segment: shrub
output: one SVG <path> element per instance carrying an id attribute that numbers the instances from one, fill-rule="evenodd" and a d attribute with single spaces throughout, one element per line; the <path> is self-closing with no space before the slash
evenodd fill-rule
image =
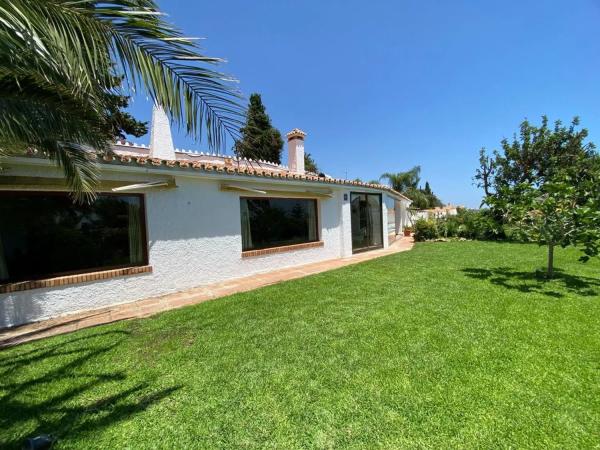
<path id="1" fill-rule="evenodd" d="M 439 232 L 442 237 L 449 238 L 458 237 L 459 233 L 459 229 L 461 225 L 460 219 L 456 216 L 449 216 L 449 217 L 438 219 L 438 228 Z"/>
<path id="2" fill-rule="evenodd" d="M 416 241 L 422 241 L 440 238 L 461 238 L 477 240 L 503 240 L 507 239 L 507 234 L 505 230 L 505 226 L 496 219 L 490 210 L 473 210 L 459 209 L 458 214 L 453 216 L 430 220 L 420 219 L 415 224 L 414 234 Z M 510 237 L 516 239 L 518 235 L 514 230 L 510 230 Z"/>
<path id="3" fill-rule="evenodd" d="M 490 210 L 479 210 L 475 217 L 475 234 L 474 239 L 483 240 L 504 240 L 506 237 L 504 230 L 503 224 L 495 219 Z"/>
<path id="4" fill-rule="evenodd" d="M 439 237 L 438 227 L 435 222 L 431 220 L 420 219 L 415 222 L 414 228 L 414 240 L 419 242 L 434 239 Z"/>

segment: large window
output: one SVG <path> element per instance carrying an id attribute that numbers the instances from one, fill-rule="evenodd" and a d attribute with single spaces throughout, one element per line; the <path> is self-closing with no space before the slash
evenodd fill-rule
<path id="1" fill-rule="evenodd" d="M 241 198 L 241 214 L 242 246 L 244 251 L 309 242 L 318 241 L 317 201 L 313 199 L 274 198 Z"/>
<path id="2" fill-rule="evenodd" d="M 65 193 L 54 193 L 2 192 L 0 196 L 0 283 L 39 279 L 55 276 L 147 264 L 144 210 L 143 197 L 139 195 L 117 195 L 99 194 L 95 202 L 88 205 L 76 205 Z"/>

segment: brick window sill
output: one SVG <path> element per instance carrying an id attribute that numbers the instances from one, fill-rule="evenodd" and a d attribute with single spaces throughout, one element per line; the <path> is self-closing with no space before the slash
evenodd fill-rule
<path id="1" fill-rule="evenodd" d="M 324 241 L 315 241 L 317 242 L 312 242 L 297 244 L 269 248 L 256 250 L 242 251 L 242 258 L 261 256 L 280 253 L 289 252 L 299 250 L 315 248 L 324 247 Z"/>
<path id="2" fill-rule="evenodd" d="M 118 277 L 152 272 L 152 266 L 140 266 L 130 267 L 85 273 L 81 274 L 63 276 L 37 280 L 17 282 L 0 285 L 0 293 L 8 293 L 28 290 L 42 288 L 55 287 L 75 284 Z"/>

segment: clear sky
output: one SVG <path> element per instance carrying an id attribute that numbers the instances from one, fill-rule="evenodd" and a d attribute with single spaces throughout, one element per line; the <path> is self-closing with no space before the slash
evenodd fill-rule
<path id="1" fill-rule="evenodd" d="M 477 208 L 482 194 L 471 184 L 480 147 L 495 148 L 503 137 L 511 137 L 524 117 L 536 122 L 542 114 L 567 121 L 579 114 L 593 141 L 600 143 L 600 0 L 482 1 L 478 0 L 372 1 L 298 0 L 294 1 L 234 0 L 224 1 L 160 0 L 160 6 L 187 35 L 208 38 L 202 43 L 206 54 L 227 58 L 228 62 L 219 69 L 236 77 L 243 95 L 260 92 L 273 123 L 283 134 L 297 126 L 308 133 L 305 149 L 313 155 L 321 169 L 332 176 L 372 180 L 385 171 L 397 172 L 421 164 L 423 181 L 427 180 L 443 201 Z M 138 119 L 149 120 L 151 106 L 144 97 L 138 97 L 131 108 Z M 205 143 L 195 143 L 174 129 L 175 147 L 206 150 Z M 136 141 L 148 143 L 148 135 Z"/>

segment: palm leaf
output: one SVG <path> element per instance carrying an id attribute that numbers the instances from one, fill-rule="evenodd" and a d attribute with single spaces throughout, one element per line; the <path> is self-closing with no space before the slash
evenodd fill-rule
<path id="1" fill-rule="evenodd" d="M 59 54 L 57 64 L 69 64 L 76 59 L 89 75 L 88 86 L 103 82 L 102 77 L 93 78 L 96 73 L 105 74 L 108 70 L 98 71 L 99 66 L 107 67 L 112 59 L 125 76 L 130 89 L 137 91 L 141 86 L 155 102 L 161 104 L 176 123 L 184 125 L 187 133 L 201 140 L 204 129 L 209 146 L 218 148 L 224 146 L 226 134 L 236 137 L 243 118 L 243 108 L 239 102 L 241 96 L 232 83 L 232 78 L 204 66 L 208 64 L 218 64 L 221 59 L 204 56 L 195 42 L 184 37 L 181 32 L 164 20 L 153 0 L 115 0 L 103 2 L 89 0 L 73 1 L 49 0 L 34 2 L 23 0 L 15 0 L 10 3 L 12 29 L 20 34 L 33 36 L 26 43 L 39 55 L 46 54 L 57 55 L 56 49 L 69 49 Z"/>
<path id="2" fill-rule="evenodd" d="M 195 138 L 206 138 L 211 148 L 224 147 L 227 135 L 235 137 L 242 123 L 243 109 L 239 102 L 240 96 L 230 78 L 206 66 L 219 63 L 220 59 L 204 56 L 195 42 L 184 37 L 179 30 L 167 23 L 153 0 L 37 0 L 0 0 L 0 107 L 4 107 L 0 114 L 0 150 L 5 153 L 28 147 L 38 148 L 62 166 L 70 185 L 77 193 L 77 197 L 89 196 L 97 176 L 94 165 L 85 154 L 85 148 L 105 149 L 108 144 L 98 125 L 104 115 L 103 97 L 109 84 L 108 77 L 113 64 L 124 74 L 128 89 L 135 92 L 141 87 L 157 103 L 163 106 L 171 118 Z"/>
<path id="3" fill-rule="evenodd" d="M 18 90 L 13 94 L 6 94 L 7 90 L 0 88 L 0 139 L 3 154 L 23 154 L 24 150 L 33 150 L 55 161 L 64 171 L 68 185 L 73 193 L 74 199 L 81 202 L 93 200 L 98 177 L 96 164 L 91 158 L 94 154 L 89 151 L 91 145 L 98 150 L 108 151 L 109 147 L 101 127 L 103 122 L 97 110 L 93 109 L 93 104 L 87 105 L 82 101 L 70 99 L 65 96 L 58 97 L 29 85 L 27 98 L 20 98 Z"/>

